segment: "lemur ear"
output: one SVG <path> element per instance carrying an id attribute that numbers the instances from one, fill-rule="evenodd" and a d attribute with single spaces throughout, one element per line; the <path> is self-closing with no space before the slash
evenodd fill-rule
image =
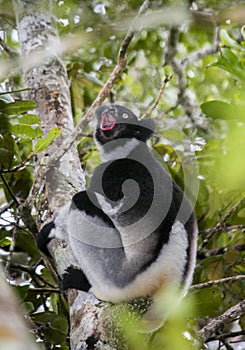
<path id="1" fill-rule="evenodd" d="M 139 120 L 139 122 L 136 133 L 136 138 L 144 142 L 152 136 L 156 128 L 156 124 L 154 120 L 149 118 L 145 119 Z"/>

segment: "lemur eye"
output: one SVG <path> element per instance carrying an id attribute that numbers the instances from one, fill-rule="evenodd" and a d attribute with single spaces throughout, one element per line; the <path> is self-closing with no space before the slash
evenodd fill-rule
<path id="1" fill-rule="evenodd" d="M 123 113 L 122 116 L 122 117 L 126 119 L 130 116 L 126 113 Z"/>

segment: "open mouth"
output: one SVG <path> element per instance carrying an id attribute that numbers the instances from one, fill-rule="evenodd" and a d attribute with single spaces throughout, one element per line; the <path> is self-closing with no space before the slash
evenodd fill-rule
<path id="1" fill-rule="evenodd" d="M 116 123 L 116 121 L 115 117 L 108 113 L 104 113 L 103 115 L 102 113 L 101 119 L 100 128 L 105 131 L 110 130 L 112 130 L 114 127 Z"/>

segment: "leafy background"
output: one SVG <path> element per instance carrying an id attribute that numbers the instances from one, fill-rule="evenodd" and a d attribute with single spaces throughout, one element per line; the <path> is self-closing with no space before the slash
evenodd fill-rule
<path id="1" fill-rule="evenodd" d="M 187 65 L 184 74 L 186 80 L 184 90 L 187 96 L 182 94 L 179 77 L 170 62 L 165 61 L 170 26 L 163 23 L 141 29 L 132 42 L 128 52 L 128 61 L 126 69 L 112 89 L 112 99 L 125 102 L 142 112 L 146 111 L 155 100 L 165 76 L 172 76 L 153 115 L 157 120 L 157 132 L 150 145 L 158 154 L 180 186 L 184 186 L 183 163 L 197 161 L 198 174 L 192 174 L 193 167 L 184 166 L 185 171 L 190 171 L 190 176 L 196 176 L 199 187 L 195 208 L 199 225 L 198 256 L 193 285 L 244 274 L 245 184 L 244 180 L 245 128 L 244 120 L 245 102 L 245 30 L 239 19 L 239 11 L 245 11 L 242 1 L 198 1 L 186 3 L 175 1 L 153 1 L 153 11 L 169 6 L 173 17 L 176 8 L 183 6 L 209 14 L 221 14 L 224 18 L 220 26 L 218 47 L 211 54 L 203 56 Z M 0 231 L 0 257 L 5 267 L 6 277 L 18 293 L 37 340 L 49 349 L 67 349 L 69 329 L 67 303 L 44 263 L 32 235 L 22 222 L 18 209 L 30 194 L 33 183 L 36 153 L 43 151 L 61 132 L 54 128 L 44 137 L 40 118 L 32 113 L 35 103 L 24 99 L 21 77 L 21 70 L 16 68 L 6 75 L 1 74 L 0 111 L 0 160 L 1 166 L 0 195 L 1 226 Z M 78 122 L 95 98 L 116 64 L 118 51 L 128 25 L 141 5 L 140 1 L 65 1 L 55 1 L 55 11 L 59 33 L 62 39 L 68 34 L 91 33 L 92 39 L 77 50 L 72 50 L 64 56 L 70 83 L 74 123 Z M 206 318 L 215 317 L 244 298 L 244 278 L 190 290 L 181 307 L 146 347 L 154 349 L 196 349 L 202 347 L 196 340 L 197 329 L 205 323 Z M 175 58 L 182 63 L 196 52 L 212 46 L 216 28 L 210 23 L 184 22 L 178 26 L 178 38 Z M 9 1 L 1 1 L 0 50 L 2 68 L 11 59 L 18 57 L 18 42 L 13 11 Z M 244 344 L 241 338 L 235 339 L 232 335 L 242 335 L 244 327 L 244 316 L 206 343 L 210 349 L 241 349 Z M 84 131 L 84 136 L 79 138 L 78 147 L 82 165 L 88 177 L 99 161 L 99 155 L 91 137 L 92 125 L 88 125 Z M 142 336 L 131 330 L 135 327 L 126 327 L 126 333 L 130 340 L 132 349 L 142 348 L 143 340 Z M 225 15 L 227 9 L 233 9 L 236 15 L 230 20 L 231 11 Z"/>

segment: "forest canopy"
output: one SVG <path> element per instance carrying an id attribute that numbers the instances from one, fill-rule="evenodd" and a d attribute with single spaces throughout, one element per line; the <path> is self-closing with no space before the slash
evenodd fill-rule
<path id="1" fill-rule="evenodd" d="M 52 180 L 48 188 L 42 171 L 56 159 L 61 158 L 71 146 L 78 150 L 79 165 L 73 181 L 77 189 L 87 183 L 93 170 L 100 162 L 99 153 L 93 139 L 95 107 L 103 103 L 119 103 L 133 110 L 140 118 L 149 117 L 155 119 L 157 128 L 149 143 L 151 150 L 181 188 L 185 191 L 195 207 L 199 229 L 197 263 L 192 285 L 179 311 L 147 343 L 144 336 L 132 331 L 137 322 L 124 330 L 131 349 L 139 349 L 143 342 L 146 349 L 202 349 L 242 349 L 244 345 L 244 280 L 245 180 L 245 121 L 245 6 L 243 1 L 211 1 L 207 0 L 185 1 L 67 1 L 47 1 L 41 2 L 16 0 L 12 2 L 2 0 L 0 9 L 0 257 L 7 281 L 15 290 L 36 341 L 48 349 L 68 349 L 70 333 L 68 304 L 49 265 L 34 243 L 38 231 L 56 212 L 53 201 L 43 194 L 50 190 L 52 197 L 60 183 Z M 43 31 L 48 30 L 49 40 L 45 39 L 40 26 L 19 26 L 30 13 L 24 9 L 33 8 L 37 23 L 43 23 Z M 70 109 L 75 130 L 70 120 L 65 127 L 63 116 Z M 44 84 L 49 93 L 42 94 Z M 57 207 L 64 203 L 56 198 Z"/>

